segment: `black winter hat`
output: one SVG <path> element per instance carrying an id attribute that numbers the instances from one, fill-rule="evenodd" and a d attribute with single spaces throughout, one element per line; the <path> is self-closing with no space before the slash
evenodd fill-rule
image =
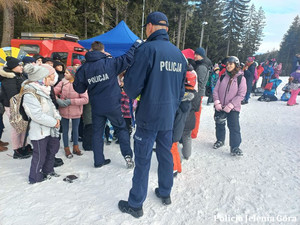
<path id="1" fill-rule="evenodd" d="M 33 58 L 36 60 L 41 59 L 45 58 L 44 57 L 38 54 L 34 54 L 36 55 L 33 55 Z"/>
<path id="2" fill-rule="evenodd" d="M 13 69 L 18 66 L 21 65 L 22 65 L 22 63 L 19 59 L 9 56 L 7 56 L 6 59 L 6 67 L 9 69 Z"/>

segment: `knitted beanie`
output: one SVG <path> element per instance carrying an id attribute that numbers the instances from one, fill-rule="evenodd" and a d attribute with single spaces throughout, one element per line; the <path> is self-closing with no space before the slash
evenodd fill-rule
<path id="1" fill-rule="evenodd" d="M 28 75 L 28 80 L 31 81 L 38 81 L 42 80 L 49 75 L 49 70 L 42 66 L 35 65 L 31 64 L 27 64 L 24 68 L 24 72 Z"/>
<path id="2" fill-rule="evenodd" d="M 195 54 L 202 56 L 200 57 L 205 57 L 206 55 L 205 49 L 201 47 L 200 47 L 195 50 Z"/>
<path id="3" fill-rule="evenodd" d="M 78 59 L 74 59 L 73 62 L 73 66 L 77 64 L 81 65 L 82 64 L 80 60 Z"/>
<path id="4" fill-rule="evenodd" d="M 49 73 L 49 75 L 50 75 L 56 72 L 54 68 L 48 64 L 42 64 L 41 66 L 47 69 L 48 69 Z"/>
<path id="5" fill-rule="evenodd" d="M 21 65 L 22 65 L 22 63 L 19 59 L 9 56 L 7 56 L 6 59 L 6 67 L 9 69 L 13 69 L 18 66 Z"/>
<path id="6" fill-rule="evenodd" d="M 69 71 L 73 78 L 74 76 L 75 78 L 75 75 L 77 70 L 78 69 L 72 66 L 69 66 L 65 69 Z"/>

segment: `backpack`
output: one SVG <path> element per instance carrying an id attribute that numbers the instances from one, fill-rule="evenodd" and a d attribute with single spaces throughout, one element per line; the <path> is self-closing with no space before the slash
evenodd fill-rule
<path id="1" fill-rule="evenodd" d="M 237 77 L 238 89 L 241 82 L 243 75 L 240 75 Z M 222 81 L 225 76 L 225 74 L 222 74 L 220 78 L 220 82 L 222 82 Z"/>
<path id="2" fill-rule="evenodd" d="M 20 93 L 17 94 L 13 96 L 10 100 L 10 114 L 9 121 L 12 126 L 16 131 L 18 133 L 22 133 L 26 131 L 28 124 L 29 118 L 28 118 L 22 105 L 23 103 L 23 98 L 24 94 L 30 93 L 33 94 L 41 103 L 40 95 L 39 97 L 36 93 L 36 91 L 29 89 L 24 90 L 22 86 Z"/>

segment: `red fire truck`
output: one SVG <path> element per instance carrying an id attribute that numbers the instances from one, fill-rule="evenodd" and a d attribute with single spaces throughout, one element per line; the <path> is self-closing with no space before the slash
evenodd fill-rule
<path id="1" fill-rule="evenodd" d="M 74 59 L 78 59 L 81 61 L 85 60 L 84 56 L 87 51 L 78 43 L 79 37 L 75 35 L 63 33 L 31 33 L 21 32 L 21 39 L 11 39 L 11 46 L 19 48 L 24 51 L 31 55 L 38 54 L 44 57 L 48 57 L 53 58 L 53 54 L 54 55 L 60 54 L 59 55 L 63 63 L 68 66 L 72 65 Z"/>

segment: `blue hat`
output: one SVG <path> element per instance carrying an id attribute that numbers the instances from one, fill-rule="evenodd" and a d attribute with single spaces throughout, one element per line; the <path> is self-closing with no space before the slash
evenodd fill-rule
<path id="1" fill-rule="evenodd" d="M 147 18 L 146 23 L 144 26 L 144 27 L 149 23 L 153 24 L 154 25 L 169 26 L 168 19 L 166 15 L 164 13 L 156 11 L 157 12 L 153 12 L 149 14 Z M 164 21 L 167 23 L 160 23 L 160 21 Z"/>
<path id="2" fill-rule="evenodd" d="M 195 50 L 195 54 L 202 56 L 200 57 L 205 57 L 206 55 L 205 49 L 201 47 L 200 47 Z"/>
<path id="3" fill-rule="evenodd" d="M 24 66 L 29 63 L 34 63 L 37 61 L 32 57 L 28 56 L 24 56 L 26 57 L 23 57 L 22 61 L 24 64 Z"/>

